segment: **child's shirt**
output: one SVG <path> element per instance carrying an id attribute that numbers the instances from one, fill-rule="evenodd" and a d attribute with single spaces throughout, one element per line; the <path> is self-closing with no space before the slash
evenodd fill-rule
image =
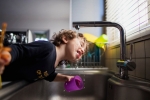
<path id="1" fill-rule="evenodd" d="M 9 65 L 5 67 L 4 73 L 2 75 L 2 80 L 5 81 L 14 81 L 18 80 L 25 79 L 29 81 L 34 81 L 40 79 L 45 79 L 49 81 L 53 81 L 55 78 L 57 74 L 56 72 L 55 74 L 55 66 L 54 68 L 56 57 L 56 49 L 54 45 L 51 42 L 47 41 L 38 41 L 34 42 L 26 44 L 14 44 L 10 45 L 11 49 L 12 49 L 10 53 L 11 53 L 12 59 Z"/>

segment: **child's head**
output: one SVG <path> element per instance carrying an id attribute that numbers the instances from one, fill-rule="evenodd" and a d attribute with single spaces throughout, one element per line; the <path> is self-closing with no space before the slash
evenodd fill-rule
<path id="1" fill-rule="evenodd" d="M 75 61 L 81 58 L 83 55 L 84 54 L 87 52 L 88 48 L 88 43 L 86 39 L 85 38 L 82 33 L 77 33 L 76 31 L 70 30 L 66 30 L 62 29 L 61 31 L 58 32 L 60 33 L 54 34 L 53 39 L 53 41 L 52 39 L 54 45 L 58 47 L 59 47 L 64 44 L 66 45 L 65 52 L 66 50 L 66 57 L 67 57 L 69 58 L 65 60 L 71 61 Z"/>

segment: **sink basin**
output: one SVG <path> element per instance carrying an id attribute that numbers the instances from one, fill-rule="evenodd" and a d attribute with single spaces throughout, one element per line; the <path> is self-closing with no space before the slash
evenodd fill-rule
<path id="1" fill-rule="evenodd" d="M 80 75 L 84 82 L 84 87 L 83 89 L 78 91 L 68 92 L 64 90 L 64 83 L 62 82 L 49 82 L 45 80 L 41 80 L 33 83 L 25 87 L 18 91 L 9 99 L 7 100 L 106 100 L 107 86 L 107 81 L 112 75 L 110 71 L 109 73 L 107 69 L 99 68 L 101 69 L 92 69 L 88 68 L 83 70 L 84 69 L 77 68 L 79 69 L 58 69 L 57 72 L 65 74 L 74 75 Z"/>
<path id="2" fill-rule="evenodd" d="M 119 78 L 113 73 L 107 70 L 109 69 L 105 68 L 76 68 L 78 69 L 72 68 L 67 68 L 65 69 L 57 69 L 56 71 L 60 73 L 71 75 L 80 75 L 84 82 L 84 87 L 82 90 L 70 92 L 65 91 L 64 86 L 64 82 L 49 82 L 45 80 L 40 80 L 33 83 L 31 83 L 23 87 L 23 86 L 18 90 L 13 93 L 13 92 L 10 93 L 6 99 L 6 95 L 2 97 L 5 99 L 2 99 L 0 98 L 2 100 L 150 100 L 150 82 L 146 82 L 146 81 L 134 78 L 130 78 L 129 80 L 124 80 Z M 10 89 L 9 86 L 7 90 Z M 0 93 L 1 95 L 1 91 L 0 89 Z M 10 87 L 13 88 L 14 86 Z M 24 84 L 26 83 L 24 82 L 23 82 Z"/>
<path id="3" fill-rule="evenodd" d="M 114 76 L 110 78 L 109 78 L 108 82 L 107 95 L 107 100 L 150 100 L 150 82 L 147 82 L 139 79 L 133 78 L 128 79 L 130 80 L 123 80 L 115 76 Z"/>

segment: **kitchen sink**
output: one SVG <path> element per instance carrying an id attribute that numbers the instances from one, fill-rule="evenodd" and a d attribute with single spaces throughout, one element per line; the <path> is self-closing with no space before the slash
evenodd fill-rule
<path id="1" fill-rule="evenodd" d="M 76 69 L 72 68 L 70 68 L 65 69 L 58 69 L 57 72 L 70 75 L 78 75 L 83 79 L 84 83 L 84 88 L 81 90 L 69 92 L 65 91 L 63 82 L 49 82 L 45 80 L 40 80 L 35 82 L 31 84 L 26 86 L 18 91 L 12 96 L 7 100 L 106 100 L 107 94 L 107 82 L 110 77 L 112 77 L 113 74 L 110 72 L 108 72 L 107 68 L 100 68 L 96 69 L 90 68 L 83 68 L 85 69 L 79 68 Z"/>
<path id="2" fill-rule="evenodd" d="M 45 80 L 40 80 L 29 84 L 25 86 L 14 92 L 11 92 L 7 97 L 0 99 L 3 100 L 150 100 L 150 82 L 130 77 L 129 80 L 125 80 L 118 78 L 118 76 L 104 67 L 105 68 L 73 68 L 57 69 L 56 72 L 69 75 L 80 75 L 83 80 L 84 84 L 84 88 L 81 90 L 69 92 L 65 91 L 64 86 L 64 82 L 49 82 Z M 1 89 L 0 92 L 1 94 Z"/>

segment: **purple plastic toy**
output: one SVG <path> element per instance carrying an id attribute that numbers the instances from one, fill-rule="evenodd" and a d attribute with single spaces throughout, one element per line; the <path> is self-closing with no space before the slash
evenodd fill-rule
<path id="1" fill-rule="evenodd" d="M 82 80 L 80 76 L 76 76 L 69 81 L 65 82 L 64 86 L 66 91 L 69 92 L 83 89 L 84 85 Z"/>

